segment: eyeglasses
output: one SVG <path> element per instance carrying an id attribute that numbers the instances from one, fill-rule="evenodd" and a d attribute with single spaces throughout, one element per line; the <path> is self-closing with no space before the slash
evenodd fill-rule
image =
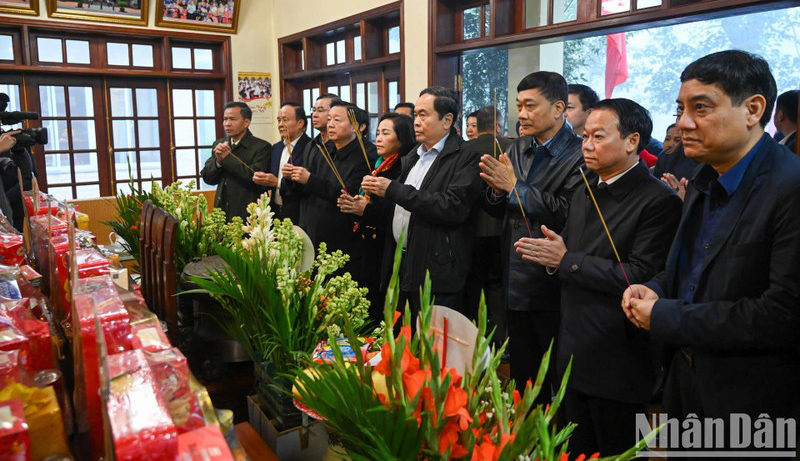
<path id="1" fill-rule="evenodd" d="M 314 113 L 324 113 L 329 111 L 329 109 L 319 108 L 314 108 L 312 107 L 309 111 L 309 113 L 313 114 Z"/>

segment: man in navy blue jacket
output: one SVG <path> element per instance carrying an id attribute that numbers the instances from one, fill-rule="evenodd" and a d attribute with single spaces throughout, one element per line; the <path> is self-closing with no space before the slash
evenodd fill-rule
<path id="1" fill-rule="evenodd" d="M 682 218 L 668 257 L 665 271 L 645 285 L 634 285 L 623 294 L 622 307 L 631 322 L 650 331 L 650 337 L 675 347 L 664 391 L 664 406 L 673 418 L 694 414 L 702 418 L 721 418 L 727 422 L 732 413 L 748 414 L 754 422 L 763 413 L 771 418 L 800 417 L 800 269 L 800 160 L 764 132 L 776 98 L 776 84 L 766 60 L 742 51 L 723 51 L 700 58 L 683 70 L 678 101 L 678 127 L 687 156 L 704 164 L 696 169 L 686 194 Z"/>

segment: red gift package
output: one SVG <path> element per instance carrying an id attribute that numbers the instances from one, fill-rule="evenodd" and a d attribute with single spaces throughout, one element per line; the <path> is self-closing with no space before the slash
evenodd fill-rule
<path id="1" fill-rule="evenodd" d="M 109 400 L 107 406 L 108 418 L 112 432 L 116 457 L 117 461 L 136 460 L 173 460 L 177 454 L 178 434 L 166 406 L 160 396 L 156 379 L 141 349 L 108 356 L 109 377 L 111 381 Z"/>
<path id="2" fill-rule="evenodd" d="M 28 461 L 32 460 L 28 427 L 24 414 L 23 404 L 20 399 L 14 399 L 0 403 L 0 452 L 3 460 L 14 461 Z"/>
<path id="3" fill-rule="evenodd" d="M 205 426 L 205 422 L 200 405 L 190 387 L 190 372 L 186 357 L 176 348 L 171 348 L 156 352 L 143 352 L 154 375 L 160 394 L 177 429 L 181 433 Z"/>
<path id="4" fill-rule="evenodd" d="M 32 374 L 38 371 L 56 368 L 50 329 L 48 323 L 37 319 L 33 314 L 30 308 L 30 299 L 26 298 L 16 301 L 7 302 L 0 304 L 0 310 L 11 319 L 16 327 L 28 338 L 30 355 L 29 356 L 28 371 Z"/>
<path id="5" fill-rule="evenodd" d="M 178 438 L 178 459 L 218 461 L 233 461 L 234 459 L 224 437 L 219 428 L 215 423 L 192 431 L 181 434 Z"/>
<path id="6" fill-rule="evenodd" d="M 27 377 L 20 363 L 20 350 L 13 350 L 11 351 L 0 351 L 0 390 L 11 384 L 16 383 L 27 384 Z"/>
<path id="7" fill-rule="evenodd" d="M 77 250 L 75 254 L 76 264 L 78 271 L 78 278 L 84 278 L 105 275 L 110 273 L 110 265 L 107 257 L 106 257 L 96 249 L 92 248 Z"/>
<path id="8" fill-rule="evenodd" d="M 19 364 L 30 374 L 30 366 L 29 362 L 30 346 L 28 339 L 25 335 L 14 326 L 12 320 L 5 316 L 0 315 L 0 351 L 19 351 Z"/>
<path id="9" fill-rule="evenodd" d="M 23 192 L 24 200 L 28 214 L 31 218 L 37 215 L 47 215 L 49 212 L 54 215 L 58 213 L 58 203 L 54 201 L 49 201 L 46 195 L 40 192 L 39 191 L 38 204 L 38 210 L 35 209 L 36 200 L 33 191 Z"/>
<path id="10" fill-rule="evenodd" d="M 25 251 L 23 234 L 0 232 L 0 264 L 10 266 L 15 266 L 21 264 L 25 258 Z"/>
<path id="11" fill-rule="evenodd" d="M 151 352 L 155 352 L 170 348 L 171 345 L 157 318 L 155 318 L 132 325 L 133 336 L 132 345 L 134 349 L 143 349 Z"/>

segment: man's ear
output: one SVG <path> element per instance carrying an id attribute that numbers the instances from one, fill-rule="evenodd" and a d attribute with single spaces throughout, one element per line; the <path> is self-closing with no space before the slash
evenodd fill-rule
<path id="1" fill-rule="evenodd" d="M 766 100 L 764 96 L 759 94 L 755 94 L 746 99 L 742 102 L 742 106 L 747 110 L 747 123 L 748 127 L 752 127 L 760 123 L 760 120 L 766 109 Z"/>

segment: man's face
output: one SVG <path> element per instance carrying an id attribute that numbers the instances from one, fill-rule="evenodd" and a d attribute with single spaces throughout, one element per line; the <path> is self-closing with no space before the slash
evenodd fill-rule
<path id="1" fill-rule="evenodd" d="M 478 134 L 477 123 L 477 117 L 468 117 L 466 124 L 466 133 L 468 140 L 472 140 L 476 138 Z"/>
<path id="2" fill-rule="evenodd" d="M 414 114 L 411 108 L 407 107 L 399 107 L 394 111 L 399 114 L 408 116 L 412 118 L 414 117 Z"/>
<path id="3" fill-rule="evenodd" d="M 713 164 L 724 160 L 747 144 L 750 136 L 749 130 L 758 120 L 761 114 L 753 115 L 748 111 L 749 100 L 757 96 L 752 96 L 739 105 L 734 106 L 731 99 L 720 86 L 713 84 L 706 84 L 694 79 L 682 83 L 678 98 L 678 117 L 676 125 L 679 131 L 686 156 L 701 162 Z"/>
<path id="4" fill-rule="evenodd" d="M 564 112 L 564 104 L 561 100 L 554 103 L 549 102 L 538 89 L 530 89 L 519 92 L 517 96 L 517 104 L 518 116 L 520 123 L 520 136 L 541 136 L 554 128 L 560 122 Z"/>
<path id="5" fill-rule="evenodd" d="M 298 137 L 302 134 L 304 126 L 296 117 L 296 112 L 295 107 L 289 105 L 285 105 L 279 109 L 277 120 L 279 132 L 283 140 L 288 138 L 290 142 Z"/>
<path id="6" fill-rule="evenodd" d="M 326 130 L 328 119 L 328 112 L 330 109 L 331 100 L 328 98 L 324 98 L 316 100 L 314 107 L 314 111 L 312 115 L 312 123 L 314 128 L 318 130 L 322 131 Z"/>
<path id="7" fill-rule="evenodd" d="M 574 133 L 578 135 L 583 135 L 584 127 L 588 115 L 588 111 L 584 109 L 580 100 L 579 95 L 575 94 L 568 94 L 568 104 L 566 110 L 566 119 L 569 121 L 573 128 Z"/>
<path id="8" fill-rule="evenodd" d="M 226 136 L 238 139 L 242 135 L 243 135 L 250 125 L 250 120 L 243 117 L 241 113 L 241 109 L 237 107 L 234 107 L 225 109 L 223 117 L 223 126 Z"/>
<path id="9" fill-rule="evenodd" d="M 414 120 L 414 129 L 417 141 L 422 143 L 429 147 L 437 142 L 446 135 L 449 131 L 453 121 L 453 114 L 447 114 L 440 118 L 439 114 L 435 111 L 434 106 L 435 96 L 430 94 L 423 94 L 417 101 L 415 108 L 416 116 Z"/>
<path id="10" fill-rule="evenodd" d="M 354 137 L 355 132 L 350 121 L 347 108 L 343 106 L 337 106 L 330 109 L 328 113 L 327 133 L 330 140 L 337 144 L 348 144 Z"/>
<path id="11" fill-rule="evenodd" d="M 681 139 L 680 134 L 676 126 L 673 126 L 667 130 L 666 136 L 663 143 L 663 150 L 666 151 L 672 148 L 680 143 Z"/>
<path id="12" fill-rule="evenodd" d="M 599 174 L 603 179 L 621 171 L 625 166 L 629 166 L 629 160 L 636 152 L 639 139 L 638 133 L 631 134 L 623 138 L 619 129 L 619 119 L 613 111 L 607 110 L 592 110 L 587 118 L 582 150 L 587 168 Z"/>

